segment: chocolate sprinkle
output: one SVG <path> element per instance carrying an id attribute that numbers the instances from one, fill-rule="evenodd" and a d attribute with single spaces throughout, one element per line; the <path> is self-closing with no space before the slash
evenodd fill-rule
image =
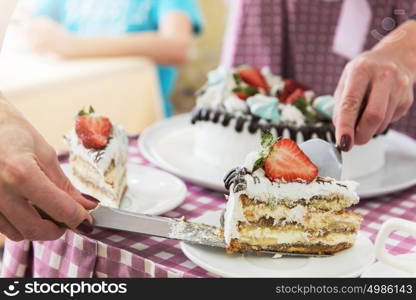
<path id="1" fill-rule="evenodd" d="M 246 189 L 246 182 L 244 178 L 245 175 L 249 173 L 247 169 L 238 167 L 229 172 L 225 177 L 224 180 L 224 184 L 226 189 L 229 190 L 232 184 L 233 185 L 234 183 L 234 187 L 233 192 L 238 192 L 243 190 Z"/>

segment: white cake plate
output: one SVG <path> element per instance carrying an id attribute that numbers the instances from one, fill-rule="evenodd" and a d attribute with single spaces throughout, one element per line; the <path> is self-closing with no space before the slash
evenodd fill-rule
<path id="1" fill-rule="evenodd" d="M 320 258 L 314 257 L 307 258 L 287 257 L 273 259 L 271 254 L 262 256 L 257 255 L 227 254 L 224 249 L 214 248 L 181 243 L 182 250 L 187 257 L 197 265 L 205 269 L 214 274 L 224 277 L 274 277 L 272 278 L 284 277 L 357 277 L 374 262 L 374 247 L 370 240 L 363 235 L 359 235 L 354 246 L 329 257 Z M 218 226 L 220 217 L 220 210 L 215 212 L 210 212 L 194 220 L 195 221 Z"/>
<path id="2" fill-rule="evenodd" d="M 184 114 L 156 123 L 145 130 L 141 135 L 138 146 L 142 154 L 150 161 L 154 164 L 168 171 L 173 173 L 186 180 L 201 186 L 209 188 L 217 191 L 224 192 L 223 179 L 228 170 L 222 170 L 215 166 L 210 164 L 195 157 L 193 150 L 194 136 L 194 128 L 190 123 L 190 114 Z M 360 183 L 358 193 L 362 198 L 378 196 L 402 190 L 416 184 L 416 141 L 404 135 L 394 131 L 390 131 L 385 141 L 389 144 L 386 155 L 386 163 L 382 169 L 377 172 L 364 177 L 353 179 Z"/>
<path id="3" fill-rule="evenodd" d="M 416 277 L 416 275 L 405 272 L 397 269 L 391 266 L 379 261 L 369 267 L 366 271 L 361 274 L 361 277 L 366 278 L 397 278 L 412 277 Z M 404 254 L 400 255 L 396 255 L 398 260 L 404 259 L 402 260 L 416 261 L 416 254 Z"/>
<path id="4" fill-rule="evenodd" d="M 188 191 L 182 180 L 170 174 L 163 171 L 148 167 L 136 165 L 137 164 L 127 163 L 127 179 L 128 189 L 123 199 L 121 200 L 120 209 L 132 212 L 153 215 L 159 215 L 167 212 L 179 206 L 184 200 Z M 66 175 L 71 179 L 72 175 L 69 164 L 62 164 L 61 166 Z"/>

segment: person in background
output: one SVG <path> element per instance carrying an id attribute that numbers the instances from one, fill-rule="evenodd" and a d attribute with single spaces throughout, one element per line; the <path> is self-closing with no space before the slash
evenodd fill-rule
<path id="1" fill-rule="evenodd" d="M 192 44 L 193 37 L 201 32 L 201 16 L 198 5 L 197 0 L 59 0 L 31 0 L 34 18 L 27 26 L 27 36 L 34 50 L 40 53 L 53 53 L 65 58 L 132 56 L 143 56 L 149 58 L 158 64 L 158 73 L 161 92 L 163 99 L 163 110 L 166 117 L 172 116 L 173 111 L 169 96 L 174 86 L 177 75 L 177 66 L 186 61 Z"/>
<path id="2" fill-rule="evenodd" d="M 336 130 L 337 143 L 343 151 L 349 151 L 353 146 L 367 143 L 374 135 L 384 132 L 393 121 L 397 129 L 405 129 L 408 134 L 416 139 L 416 105 L 412 106 L 414 94 L 413 88 L 416 78 L 416 19 L 416 1 L 411 0 L 232 0 L 230 22 L 223 54 L 223 64 L 227 66 L 248 64 L 259 67 L 268 65 L 273 72 L 287 78 L 293 78 L 311 87 L 319 94 L 335 94 L 335 105 L 333 119 Z"/>

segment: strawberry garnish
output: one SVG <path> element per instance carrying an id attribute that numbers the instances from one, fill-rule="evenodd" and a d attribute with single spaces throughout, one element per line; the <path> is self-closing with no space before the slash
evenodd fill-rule
<path id="1" fill-rule="evenodd" d="M 296 101 L 297 101 L 299 97 L 305 98 L 305 94 L 303 89 L 299 88 L 298 88 L 286 99 L 285 103 L 288 104 L 292 104 Z"/>
<path id="2" fill-rule="evenodd" d="M 318 173 L 318 169 L 293 140 L 285 138 L 279 140 L 273 145 L 271 150 L 264 162 L 264 168 L 266 176 L 273 181 L 291 182 L 298 181 L 309 183 L 317 177 Z"/>
<path id="3" fill-rule="evenodd" d="M 95 149 L 97 150 L 105 148 L 108 142 L 112 128 L 112 124 L 108 118 L 100 116 L 92 115 L 93 110 L 90 109 L 90 113 L 86 113 L 83 111 L 80 112 L 78 117 L 76 121 L 76 125 L 75 129 L 78 137 L 81 141 L 84 147 L 90 149 Z"/>
<path id="4" fill-rule="evenodd" d="M 252 86 L 263 89 L 267 92 L 270 88 L 266 80 L 261 72 L 257 68 L 253 67 L 243 67 L 237 71 L 237 73 L 244 82 Z"/>
<path id="5" fill-rule="evenodd" d="M 290 96 L 298 89 L 300 89 L 303 91 L 305 91 L 309 89 L 307 86 L 295 81 L 296 80 L 289 79 L 285 80 L 284 81 L 284 87 L 282 91 L 280 91 L 278 96 L 281 103 L 287 104 L 288 103 L 287 101 Z"/>
<path id="6" fill-rule="evenodd" d="M 242 100 L 246 100 L 247 98 L 252 96 L 258 93 L 258 89 L 256 87 L 248 86 L 244 87 L 238 86 L 237 87 L 233 89 L 233 93 L 239 98 Z"/>
<path id="7" fill-rule="evenodd" d="M 238 98 L 242 100 L 245 100 L 249 97 L 243 93 L 245 92 L 236 92 L 235 94 Z"/>

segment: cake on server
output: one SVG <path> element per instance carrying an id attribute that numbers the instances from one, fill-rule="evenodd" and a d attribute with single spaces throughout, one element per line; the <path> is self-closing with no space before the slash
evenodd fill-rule
<path id="1" fill-rule="evenodd" d="M 271 135 L 265 135 L 262 141 L 262 150 L 248 155 L 244 166 L 232 170 L 225 178 L 225 185 L 229 192 L 223 224 L 223 230 L 228 252 L 244 252 L 248 250 L 268 250 L 282 252 L 313 254 L 332 254 L 351 247 L 354 243 L 362 220 L 362 215 L 346 208 L 358 203 L 359 199 L 355 191 L 357 183 L 350 181 L 338 181 L 332 178 L 318 176 L 318 169 L 302 151 L 293 140 L 284 138 L 276 141 Z"/>
<path id="2" fill-rule="evenodd" d="M 75 126 L 65 138 L 70 149 L 70 156 L 69 160 L 72 173 L 72 179 L 74 184 L 81 192 L 92 196 L 100 200 L 102 205 L 113 207 L 118 207 L 123 196 L 127 189 L 126 172 L 126 167 L 128 147 L 128 139 L 126 133 L 120 125 L 112 124 L 108 118 L 99 115 L 90 107 L 89 111 L 80 111 L 76 118 Z"/>
<path id="3" fill-rule="evenodd" d="M 193 111 L 191 122 L 195 126 L 194 152 L 198 158 L 226 171 L 242 163 L 246 154 L 256 149 L 261 139 L 262 132 L 269 131 L 275 136 L 290 138 L 298 143 L 314 138 L 319 138 L 335 144 L 335 131 L 332 121 L 334 98 L 330 95 L 317 96 L 310 88 L 293 80 L 284 79 L 271 73 L 269 68 L 265 67 L 260 70 L 249 66 L 242 66 L 229 70 L 220 67 L 208 73 L 208 83 L 197 93 L 197 104 Z M 349 153 L 343 153 L 344 169 L 343 178 L 356 178 L 379 170 L 385 164 L 385 156 L 384 135 L 372 139 L 367 145 L 354 147 Z M 366 156 L 366 160 L 361 159 Z"/>

